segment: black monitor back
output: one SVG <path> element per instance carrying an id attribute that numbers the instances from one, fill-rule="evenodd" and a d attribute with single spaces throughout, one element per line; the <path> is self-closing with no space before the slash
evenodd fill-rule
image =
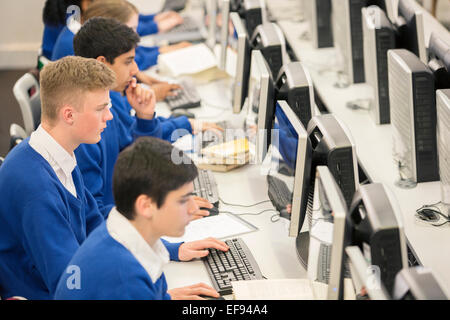
<path id="1" fill-rule="evenodd" d="M 371 184 L 360 186 L 353 199 L 347 219 L 349 225 L 351 245 L 358 245 L 363 252 L 367 251 L 367 244 L 371 250 L 365 254 L 370 254 L 371 265 L 379 267 L 380 271 L 381 281 L 391 295 L 394 284 L 395 276 L 402 268 L 407 267 L 406 248 L 406 241 L 401 223 L 399 223 L 396 216 L 397 204 L 391 200 L 382 184 Z"/>
<path id="2" fill-rule="evenodd" d="M 309 122 L 314 114 L 314 94 L 312 81 L 307 71 L 299 61 L 286 64 L 282 67 L 279 73 L 275 84 L 277 91 L 277 100 L 286 100 L 290 107 L 300 120 L 305 128 L 307 127 Z"/>

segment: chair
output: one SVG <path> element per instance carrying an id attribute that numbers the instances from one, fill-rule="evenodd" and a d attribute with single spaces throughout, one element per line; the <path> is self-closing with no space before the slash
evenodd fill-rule
<path id="1" fill-rule="evenodd" d="M 32 73 L 28 72 L 18 79 L 13 88 L 13 92 L 16 99 L 19 104 L 21 111 L 23 119 L 26 134 L 29 135 L 39 126 L 41 113 L 40 92 L 39 83 L 36 78 Z"/>
<path id="2" fill-rule="evenodd" d="M 10 150 L 20 143 L 21 142 L 28 136 L 25 131 L 22 127 L 14 123 L 10 125 Z"/>

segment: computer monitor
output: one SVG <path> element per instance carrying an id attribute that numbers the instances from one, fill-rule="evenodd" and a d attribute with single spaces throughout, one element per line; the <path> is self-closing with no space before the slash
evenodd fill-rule
<path id="1" fill-rule="evenodd" d="M 256 159 L 257 163 L 262 163 L 266 155 L 271 142 L 271 132 L 274 115 L 275 101 L 275 93 L 274 86 L 270 70 L 262 54 L 259 50 L 252 50 L 251 66 L 249 79 L 248 96 L 248 110 L 249 114 L 257 114 L 256 125 Z"/>
<path id="2" fill-rule="evenodd" d="M 276 79 L 282 66 L 287 62 L 286 44 L 283 32 L 277 24 L 273 23 L 266 23 L 258 26 L 255 30 L 251 38 L 251 44 L 254 49 L 260 50 L 264 57 L 270 67 L 272 78 Z"/>
<path id="3" fill-rule="evenodd" d="M 412 0 L 399 0 L 397 25 L 399 30 L 399 47 L 407 49 L 417 55 L 423 63 L 427 64 L 427 57 L 425 40 L 424 29 L 424 20 L 422 11 L 416 11 L 411 1 Z"/>
<path id="4" fill-rule="evenodd" d="M 252 36 L 257 26 L 266 22 L 266 6 L 264 0 L 244 0 L 242 4 L 242 9 L 241 14 L 243 19 L 244 19 L 249 38 Z"/>
<path id="5" fill-rule="evenodd" d="M 285 64 L 281 69 L 277 78 L 275 85 L 277 89 L 277 100 L 286 100 L 288 104 L 302 123 L 305 128 L 306 128 L 310 120 L 315 114 L 314 90 L 312 80 L 308 71 L 301 62 L 296 61 Z"/>
<path id="6" fill-rule="evenodd" d="M 309 280 L 322 282 L 328 284 L 327 300 L 332 300 L 343 299 L 343 279 L 344 265 L 343 263 L 345 243 L 347 206 L 343 195 L 331 172 L 327 166 L 317 166 L 315 173 L 314 209 L 312 219 L 312 224 L 310 230 L 310 235 L 307 272 Z"/>
<path id="7" fill-rule="evenodd" d="M 390 123 L 389 91 L 388 73 L 387 51 L 396 48 L 396 31 L 384 12 L 377 6 L 370 6 L 362 9 L 364 54 L 364 65 L 366 78 L 366 82 L 373 88 L 373 98 L 370 108 L 370 113 L 376 124 L 386 124 Z"/>
<path id="8" fill-rule="evenodd" d="M 289 236 L 293 237 L 297 237 L 305 218 L 311 175 L 312 148 L 307 131 L 300 120 L 286 101 L 279 100 L 276 105 L 271 146 L 272 167 L 269 173 L 281 182 L 286 184 L 290 194 L 285 196 L 291 200 L 285 204 L 285 209 L 287 213 L 286 218 L 290 219 Z M 272 180 L 268 179 L 269 187 L 269 198 L 271 188 L 277 188 L 277 184 L 271 185 Z M 283 164 L 288 170 L 282 170 Z M 282 192 L 282 190 L 275 190 L 275 192 Z"/>
<path id="9" fill-rule="evenodd" d="M 374 269 L 368 262 L 363 255 L 361 249 L 357 246 L 348 246 L 345 248 L 346 256 L 348 259 L 350 272 L 356 292 L 362 293 L 363 288 L 367 294 L 367 295 L 370 300 L 390 300 L 390 296 L 386 290 L 382 282 L 380 282 Z"/>
<path id="10" fill-rule="evenodd" d="M 333 36 L 331 16 L 332 11 L 331 0 L 308 0 L 303 2 L 304 11 L 305 11 L 304 16 L 308 18 L 312 44 L 316 48 L 322 48 L 333 47 Z"/>
<path id="11" fill-rule="evenodd" d="M 341 61 L 343 68 L 343 72 L 347 77 L 349 84 L 360 83 L 365 82 L 364 58 L 363 49 L 363 41 L 362 20 L 361 9 L 367 5 L 366 0 L 332 0 L 332 19 L 334 43 Z"/>
<path id="12" fill-rule="evenodd" d="M 410 188 L 414 187 L 417 183 L 435 181 L 439 180 L 437 147 L 436 138 L 436 97 L 433 72 L 413 53 L 404 49 L 388 50 L 389 93 L 391 120 L 393 135 L 393 156 L 399 170 L 400 179 L 396 183 L 399 187 Z"/>
<path id="13" fill-rule="evenodd" d="M 205 0 L 204 7 L 205 5 L 205 25 L 207 26 L 208 34 L 206 41 L 207 46 L 213 51 L 218 39 L 217 35 L 218 1 L 219 0 Z"/>
<path id="14" fill-rule="evenodd" d="M 444 207 L 444 214 L 447 214 L 450 219 L 450 89 L 436 90 L 437 108 L 437 134 L 439 157 L 439 169 L 441 184 L 441 189 L 442 203 Z"/>
<path id="15" fill-rule="evenodd" d="M 230 0 L 220 0 L 220 4 L 221 22 L 222 23 L 221 28 L 220 44 L 220 48 L 219 69 L 225 70 L 226 66 L 228 45 L 229 25 L 230 21 Z"/>
<path id="16" fill-rule="evenodd" d="M 395 279 L 395 285 L 393 295 L 393 299 L 398 300 L 446 300 L 450 299 L 444 292 L 441 286 L 431 269 L 420 266 L 408 268 L 398 273 Z"/>
<path id="17" fill-rule="evenodd" d="M 446 89 L 450 88 L 450 44 L 445 42 L 434 32 L 432 32 L 429 43 L 429 60 L 428 64 L 429 68 L 433 71 L 435 79 L 435 89 Z"/>
<path id="18" fill-rule="evenodd" d="M 251 50 L 249 40 L 247 36 L 247 33 L 240 17 L 237 13 L 233 12 L 230 15 L 230 25 L 228 37 L 228 46 L 227 50 L 234 53 L 227 55 L 226 70 L 231 72 L 234 76 L 234 80 L 232 88 L 232 97 L 233 113 L 240 113 L 246 97 L 247 97 L 250 68 L 251 62 Z"/>
<path id="19" fill-rule="evenodd" d="M 359 185 L 359 174 L 358 170 L 355 145 L 351 136 L 345 125 L 332 114 L 321 114 L 323 115 L 314 116 L 310 121 L 307 128 L 308 135 L 313 149 L 311 171 L 313 176 L 317 166 L 324 165 L 328 167 L 334 178 L 337 184 L 341 189 L 347 207 L 350 206 L 353 196 Z M 296 240 L 296 246 L 298 255 L 301 262 L 305 267 L 308 265 L 308 252 L 310 235 L 309 232 L 304 231 L 299 233 Z M 313 211 L 314 179 L 311 179 L 309 189 L 308 205 L 306 215 L 308 218 L 309 231 L 311 228 Z"/>
<path id="20" fill-rule="evenodd" d="M 400 271 L 408 266 L 406 240 L 402 220 L 402 216 L 397 202 L 390 191 L 386 189 L 383 184 L 375 183 L 376 184 L 361 185 L 355 194 L 353 201 L 350 207 L 347 221 L 349 225 L 349 241 L 351 245 L 355 245 L 359 247 L 363 253 L 369 265 L 376 268 L 379 279 L 390 295 L 394 286 L 395 275 Z"/>
<path id="21" fill-rule="evenodd" d="M 385 5 L 383 9 L 384 10 L 386 11 L 388 17 L 391 22 L 391 23 L 395 23 L 397 21 L 398 17 L 398 6 L 399 0 L 384 0 Z"/>

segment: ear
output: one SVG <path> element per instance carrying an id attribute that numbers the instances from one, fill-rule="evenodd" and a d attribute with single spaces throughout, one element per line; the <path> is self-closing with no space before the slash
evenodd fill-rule
<path id="1" fill-rule="evenodd" d="M 151 219 L 156 211 L 157 209 L 156 203 L 149 197 L 143 194 L 138 196 L 135 202 L 135 213 L 139 216 L 141 216 L 147 219 Z"/>
<path id="2" fill-rule="evenodd" d="M 68 105 L 62 105 L 64 106 L 60 109 L 59 114 L 62 119 L 66 124 L 73 125 L 75 119 L 74 118 L 74 109 L 72 106 Z"/>
<path id="3" fill-rule="evenodd" d="M 107 62 L 106 58 L 103 56 L 99 56 L 95 59 L 98 61 L 102 63 L 106 64 Z"/>

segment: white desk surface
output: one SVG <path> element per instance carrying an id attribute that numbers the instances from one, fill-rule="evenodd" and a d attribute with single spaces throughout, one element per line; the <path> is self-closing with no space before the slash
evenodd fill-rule
<path id="1" fill-rule="evenodd" d="M 406 190 L 398 187 L 393 184 L 399 178 L 392 156 L 392 132 L 391 125 L 376 125 L 367 111 L 363 110 L 352 110 L 346 107 L 346 102 L 358 99 L 366 99 L 371 97 L 371 87 L 366 84 L 352 85 L 344 89 L 339 89 L 334 87 L 337 77 L 335 72 L 337 61 L 334 48 L 318 49 L 313 48 L 310 41 L 301 39 L 302 33 L 308 29 L 307 23 L 301 23 L 290 21 L 280 21 L 278 22 L 293 50 L 301 62 L 308 68 L 316 88 L 328 109 L 346 124 L 349 129 L 356 145 L 357 155 L 360 163 L 372 182 L 385 184 L 394 194 L 399 203 L 402 214 L 406 237 L 420 262 L 426 267 L 430 267 L 445 287 L 446 292 L 450 294 L 450 250 L 447 245 L 450 241 L 450 225 L 437 228 L 417 222 L 414 211 L 424 205 L 438 203 L 441 199 L 440 182 L 420 183 L 414 189 Z"/>

